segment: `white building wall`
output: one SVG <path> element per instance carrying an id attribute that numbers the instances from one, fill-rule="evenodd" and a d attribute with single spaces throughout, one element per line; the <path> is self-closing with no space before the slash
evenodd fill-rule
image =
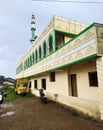
<path id="1" fill-rule="evenodd" d="M 68 96 L 68 77 L 67 73 L 68 75 L 67 71 L 61 70 L 60 71 L 56 71 L 55 74 L 56 75 L 55 78 L 56 81 L 55 82 L 51 82 L 50 79 L 50 73 L 45 74 L 45 76 L 41 75 L 40 77 L 31 79 L 30 81 L 32 82 L 32 88 L 31 86 L 32 92 L 33 93 L 35 94 L 35 91 L 37 91 L 41 88 L 42 88 L 41 80 L 44 79 L 46 79 L 46 90 L 44 91 L 51 93 L 66 95 Z M 35 90 L 34 85 L 34 80 L 37 80 L 38 88 L 38 90 Z"/>
<path id="2" fill-rule="evenodd" d="M 57 94 L 57 93 L 60 94 L 64 95 L 68 95 L 68 78 L 67 71 L 63 70 L 59 70 L 61 71 L 56 71 L 55 74 L 55 82 L 50 82 L 50 79 L 48 74 L 47 81 L 47 90 L 45 91 L 49 92 Z"/>
<path id="3" fill-rule="evenodd" d="M 88 72 L 96 71 L 96 58 L 88 60 L 72 65 L 60 70 L 56 70 L 56 81 L 54 82 L 50 82 L 50 77 L 49 79 L 50 74 L 49 72 L 36 78 L 38 82 L 38 88 L 39 90 L 42 86 L 41 85 L 41 79 L 44 78 L 46 79 L 46 91 L 45 91 L 48 98 L 61 103 L 75 108 L 85 113 L 87 113 L 91 115 L 96 117 L 100 117 L 99 102 L 98 103 L 99 97 L 99 92 L 98 87 L 90 87 L 89 84 L 88 76 Z M 70 86 L 71 88 L 70 78 L 69 78 L 71 74 L 77 74 L 77 83 L 78 97 L 74 97 L 69 95 L 70 93 Z M 33 93 L 38 96 L 39 96 L 39 91 L 34 89 L 34 87 L 32 87 L 32 93 Z M 31 80 L 34 82 L 34 79 Z"/>
<path id="4" fill-rule="evenodd" d="M 100 108 L 101 118 L 103 121 L 103 57 L 99 57 L 97 60 L 97 65 L 98 75 L 99 87 L 99 91 L 100 97 L 99 104 Z"/>
<path id="5" fill-rule="evenodd" d="M 81 63 L 79 63 L 70 67 L 70 74 L 77 74 L 77 86 L 78 96 L 79 98 L 88 99 L 96 101 L 99 101 L 100 96 L 99 95 L 99 91 L 98 87 L 91 86 L 90 88 L 89 83 L 88 71 L 89 72 L 97 71 L 96 70 L 96 63 L 95 59 L 91 60 L 88 60 Z"/>
<path id="6" fill-rule="evenodd" d="M 51 93 L 47 93 L 47 97 L 50 99 L 55 100 L 53 101 L 59 102 L 66 105 L 74 108 L 78 110 L 84 112 L 82 113 L 88 114 L 94 117 L 100 117 L 100 114 L 99 105 L 98 101 L 94 101 L 80 98 L 70 96 L 66 96 L 58 94 L 54 95 L 56 94 Z"/>

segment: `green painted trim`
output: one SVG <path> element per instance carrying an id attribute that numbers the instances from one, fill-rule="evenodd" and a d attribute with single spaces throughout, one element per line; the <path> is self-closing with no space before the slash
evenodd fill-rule
<path id="1" fill-rule="evenodd" d="M 76 35 L 70 40 L 66 43 L 56 50 L 56 47 L 55 50 L 52 54 L 57 52 L 58 51 L 71 42 L 81 35 L 94 26 L 94 23 L 90 25 L 78 34 Z M 55 47 L 56 45 L 56 30 L 54 30 L 54 32 L 55 38 L 54 36 L 55 40 Z M 57 29 L 57 31 L 58 31 L 58 30 Z M 70 34 L 70 33 L 69 32 L 69 34 Z M 49 54 L 49 56 L 50 56 L 50 55 Z"/>
<path id="2" fill-rule="evenodd" d="M 76 60 L 72 62 L 65 64 L 61 66 L 57 67 L 54 69 L 53 70 L 61 68 L 72 65 L 73 64 L 80 63 L 78 62 L 85 61 L 86 60 L 97 56 L 97 52 L 96 54 L 93 54 L 91 55 L 78 60 Z"/>
<path id="3" fill-rule="evenodd" d="M 74 40 L 81 35 L 94 26 L 94 23 L 90 25 L 78 34 L 76 35 L 70 40 L 59 48 L 55 51 L 55 52 L 61 49 L 65 46 L 70 43 Z"/>
<path id="4" fill-rule="evenodd" d="M 34 64 L 36 64 L 40 62 L 46 58 L 54 53 L 55 53 L 61 49 L 65 46 L 70 43 L 74 40 L 81 35 L 94 26 L 95 26 L 95 23 L 94 23 L 90 25 L 78 34 L 76 35 L 70 40 L 66 43 L 56 50 L 56 49 L 55 47 L 55 52 L 53 49 L 53 53 L 52 53 L 48 55 L 47 54 L 47 41 L 45 39 L 42 44 L 43 45 L 45 41 L 46 44 L 46 56 L 44 57 L 43 55 L 43 57 L 40 61 L 36 60 L 38 61 Z M 59 30 L 55 30 L 54 28 L 54 42 L 56 47 L 56 45 L 56 31 L 61 31 Z M 31 67 L 29 66 L 28 66 L 27 69 Z M 37 48 L 34 49 L 37 50 Z M 72 33 L 67 33 L 70 34 Z M 61 32 L 63 32 L 62 30 Z M 65 33 L 65 32 L 64 31 L 64 33 Z M 37 57 L 37 59 L 38 59 L 38 58 Z"/>
<path id="5" fill-rule="evenodd" d="M 78 34 L 74 34 L 70 32 L 65 32 L 60 30 L 54 29 L 55 32 L 58 32 L 69 35 L 76 36 Z"/>
<path id="6" fill-rule="evenodd" d="M 81 35 L 94 26 L 94 23 L 90 25 L 82 31 L 69 41 L 64 45 L 71 43 L 70 42 L 74 40 Z"/>
<path id="7" fill-rule="evenodd" d="M 93 22 L 92 24 L 91 24 L 86 28 L 78 34 L 78 36 L 82 34 L 91 28 L 95 26 Z"/>
<path id="8" fill-rule="evenodd" d="M 66 67 L 80 62 L 87 60 L 91 58 L 93 58 L 99 55 L 96 54 L 98 53 L 94 54 L 93 54 L 89 56 L 85 57 L 75 61 L 62 65 L 55 68 L 53 68 L 49 70 L 44 71 L 33 75 L 25 77 L 25 78 L 32 77 L 37 76 L 35 75 L 46 73 L 50 71 L 54 71 L 58 69 Z"/>

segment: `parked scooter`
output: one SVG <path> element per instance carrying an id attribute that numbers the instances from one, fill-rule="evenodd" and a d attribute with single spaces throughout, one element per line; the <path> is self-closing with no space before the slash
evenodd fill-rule
<path id="1" fill-rule="evenodd" d="M 0 94 L 0 105 L 3 103 L 3 96 L 4 95 Z M 0 106 L 0 107 L 1 107 L 2 106 Z"/>
<path id="2" fill-rule="evenodd" d="M 40 89 L 39 92 L 41 101 L 46 104 L 47 104 L 47 98 L 43 91 L 43 89 Z"/>
<path id="3" fill-rule="evenodd" d="M 0 105 L 2 104 L 4 100 L 3 101 L 3 97 L 7 97 L 7 94 L 5 90 L 1 90 L 0 97 Z M 0 106 L 0 107 L 1 107 L 2 106 Z"/>
<path id="4" fill-rule="evenodd" d="M 5 90 L 1 90 L 1 93 L 3 97 L 7 97 L 7 94 Z"/>

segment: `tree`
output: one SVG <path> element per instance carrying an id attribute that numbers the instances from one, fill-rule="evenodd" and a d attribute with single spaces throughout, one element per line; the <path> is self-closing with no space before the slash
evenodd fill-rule
<path id="1" fill-rule="evenodd" d="M 5 76 L 1 75 L 0 76 L 0 82 L 2 82 L 5 78 Z"/>

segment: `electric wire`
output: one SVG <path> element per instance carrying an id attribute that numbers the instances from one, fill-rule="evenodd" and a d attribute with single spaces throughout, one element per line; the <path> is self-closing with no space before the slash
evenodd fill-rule
<path id="1" fill-rule="evenodd" d="M 103 4 L 103 1 L 76 1 L 72 0 L 74 1 L 70 0 L 71 1 L 65 0 L 30 0 L 33 1 L 38 2 L 36 1 L 45 2 L 58 2 L 71 3 L 92 3 L 97 4 L 95 3 L 99 4 L 97 3 L 102 4 Z"/>

